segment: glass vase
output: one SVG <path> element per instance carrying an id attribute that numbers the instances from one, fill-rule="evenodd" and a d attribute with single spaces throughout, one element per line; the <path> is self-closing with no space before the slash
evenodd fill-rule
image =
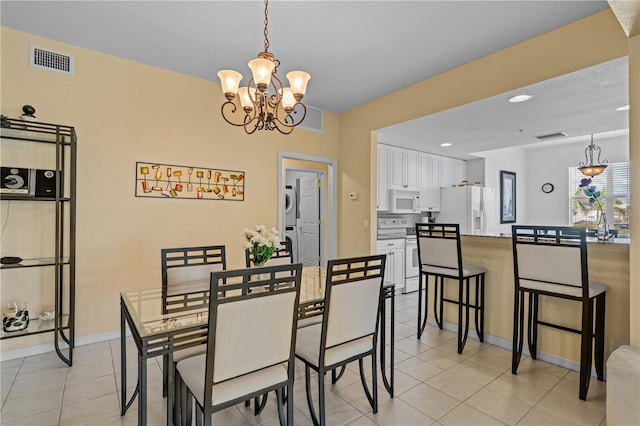
<path id="1" fill-rule="evenodd" d="M 609 227 L 605 213 L 601 212 L 599 216 L 596 228 L 596 235 L 598 241 L 607 241 L 609 238 Z"/>

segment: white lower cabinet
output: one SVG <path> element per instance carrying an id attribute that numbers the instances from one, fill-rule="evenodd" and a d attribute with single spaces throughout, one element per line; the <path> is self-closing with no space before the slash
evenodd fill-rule
<path id="1" fill-rule="evenodd" d="M 377 254 L 384 254 L 387 256 L 385 268 L 385 273 L 384 282 L 392 282 L 396 285 L 395 292 L 401 292 L 404 288 L 404 283 L 405 271 L 404 273 L 405 262 L 404 258 L 405 254 L 405 239 L 392 239 L 388 240 L 377 240 Z"/>
<path id="2" fill-rule="evenodd" d="M 404 293 L 408 293 L 416 291 L 419 289 L 419 277 L 413 277 L 409 278 L 406 278 L 405 282 Z"/>

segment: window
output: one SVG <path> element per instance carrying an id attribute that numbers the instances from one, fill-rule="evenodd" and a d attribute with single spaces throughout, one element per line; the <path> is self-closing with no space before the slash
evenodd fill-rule
<path id="1" fill-rule="evenodd" d="M 611 163 L 602 174 L 593 178 L 590 186 L 595 186 L 597 191 L 601 193 L 600 199 L 611 230 L 618 231 L 618 235 L 630 233 L 629 224 L 629 209 L 630 193 L 629 162 Z M 573 226 L 578 226 L 592 229 L 596 227 L 597 217 L 597 207 L 589 204 L 588 199 L 584 194 L 583 189 L 579 187 L 582 179 L 586 177 L 575 167 L 570 167 L 569 174 L 570 214 L 569 223 Z"/>

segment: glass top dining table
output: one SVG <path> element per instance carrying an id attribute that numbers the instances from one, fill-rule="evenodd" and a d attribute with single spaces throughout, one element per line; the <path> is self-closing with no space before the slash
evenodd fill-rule
<path id="1" fill-rule="evenodd" d="M 138 425 L 146 425 L 146 359 L 164 355 L 164 368 L 169 369 L 171 356 L 174 351 L 201 344 L 208 326 L 209 281 L 194 281 L 164 288 L 161 286 L 145 289 L 121 291 L 121 360 L 122 364 L 121 397 L 121 415 L 124 415 L 138 395 Z M 324 293 L 326 282 L 326 269 L 319 267 L 304 267 L 301 275 L 299 318 L 299 326 L 323 313 L 324 305 Z M 392 367 L 394 360 L 394 304 L 395 284 L 384 282 L 381 294 L 385 300 L 380 306 L 380 348 L 386 348 L 386 321 L 387 303 L 391 303 L 390 310 L 391 334 L 389 360 Z M 127 326 L 130 331 L 138 352 L 138 382 L 135 390 L 128 400 L 126 393 L 126 332 Z M 386 365 L 385 350 L 381 350 L 379 355 L 383 382 L 389 394 L 393 397 L 393 368 Z M 167 389 L 171 384 L 165 380 L 163 395 L 167 395 Z M 172 423 L 168 415 L 167 424 Z"/>

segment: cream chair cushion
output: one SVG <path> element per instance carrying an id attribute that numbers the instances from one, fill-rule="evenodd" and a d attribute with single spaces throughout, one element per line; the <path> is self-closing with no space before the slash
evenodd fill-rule
<path id="1" fill-rule="evenodd" d="M 522 288 L 559 294 L 580 298 L 582 297 L 582 288 L 564 285 L 543 282 L 520 279 L 520 285 Z M 589 281 L 589 298 L 593 298 L 604 292 L 608 289 L 607 285 L 593 281 Z"/>
<path id="2" fill-rule="evenodd" d="M 457 267 L 453 269 L 447 268 L 438 267 L 423 265 L 421 269 L 423 273 L 434 274 L 441 275 L 453 278 L 458 278 L 459 276 Z M 475 265 L 463 264 L 463 277 L 471 277 L 485 273 L 486 273 L 486 269 L 480 266 Z"/>
<path id="3" fill-rule="evenodd" d="M 304 359 L 311 364 L 319 367 L 320 341 L 322 328 L 322 324 L 317 324 L 298 329 L 296 340 L 296 355 Z M 372 350 L 373 340 L 371 336 L 367 336 L 326 350 L 325 355 L 325 365 L 331 365 L 352 357 Z"/>
<path id="4" fill-rule="evenodd" d="M 212 391 L 212 404 L 217 405 L 243 396 L 260 390 L 272 385 L 286 382 L 288 378 L 287 363 L 283 363 L 219 383 L 214 385 Z M 177 368 L 181 377 L 184 382 L 192 392 L 200 405 L 204 406 L 204 390 L 205 374 L 206 354 L 194 356 L 177 363 Z M 259 354 L 254 351 L 253 356 L 259 359 Z"/>

